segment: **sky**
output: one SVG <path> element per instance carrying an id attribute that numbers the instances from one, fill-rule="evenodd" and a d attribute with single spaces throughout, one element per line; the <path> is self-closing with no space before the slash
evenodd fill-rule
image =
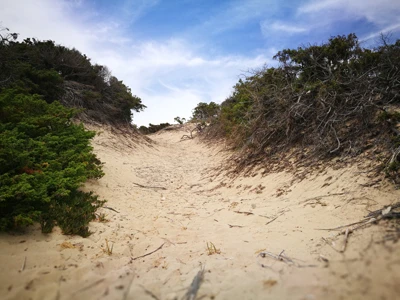
<path id="1" fill-rule="evenodd" d="M 92 62 L 107 66 L 116 77 L 130 87 L 134 95 L 138 96 L 147 107 L 144 112 L 134 113 L 133 122 L 139 126 L 166 122 L 173 123 L 175 117 L 190 118 L 194 107 L 201 102 L 221 102 L 231 95 L 234 85 L 239 79 L 264 66 L 273 66 L 277 64 L 272 58 L 279 50 L 326 42 L 331 36 L 355 33 L 365 47 L 377 45 L 381 33 L 390 34 L 393 41 L 400 38 L 400 0 L 189 0 L 0 0 L 0 27 L 8 27 L 10 31 L 20 33 L 20 41 L 28 36 L 43 40 L 53 40 L 58 44 L 77 49 L 91 58 Z"/>

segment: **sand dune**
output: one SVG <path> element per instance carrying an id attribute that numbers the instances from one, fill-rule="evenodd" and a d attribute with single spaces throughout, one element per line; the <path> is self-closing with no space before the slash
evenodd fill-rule
<path id="1" fill-rule="evenodd" d="M 283 172 L 262 176 L 262 171 L 232 179 L 217 171 L 227 156 L 220 145 L 204 145 L 196 139 L 180 141 L 185 129 L 162 132 L 151 136 L 155 143 L 136 144 L 112 133 L 106 128 L 96 128 L 100 133 L 93 142 L 97 155 L 104 163 L 105 177 L 97 181 L 88 182 L 84 189 L 93 191 L 109 202 L 99 211 L 106 214 L 107 222 L 91 222 L 92 235 L 88 238 L 61 235 L 58 229 L 48 235 L 41 234 L 39 227 L 32 227 L 23 234 L 0 234 L 0 298 L 6 299 L 184 299 L 193 279 L 203 266 L 204 274 L 196 299 L 394 299 L 400 295 L 400 244 L 391 242 L 379 243 L 385 236 L 388 225 L 374 225 L 356 231 L 349 236 L 345 251 L 339 252 L 322 240 L 333 241 L 336 249 L 344 249 L 344 235 L 336 237 L 338 232 L 322 230 L 355 222 L 361 219 L 371 210 L 399 201 L 400 192 L 389 184 L 363 185 L 371 181 L 361 164 L 338 170 L 328 169 L 308 176 L 302 181 L 294 181 L 293 175 Z"/>

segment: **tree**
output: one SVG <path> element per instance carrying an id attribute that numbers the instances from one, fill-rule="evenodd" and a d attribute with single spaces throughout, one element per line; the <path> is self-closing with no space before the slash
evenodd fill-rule
<path id="1" fill-rule="evenodd" d="M 174 121 L 178 122 L 177 123 L 182 125 L 182 124 L 186 122 L 186 119 L 185 118 L 181 118 L 178 116 L 174 118 Z"/>
<path id="2" fill-rule="evenodd" d="M 201 102 L 194 108 L 192 115 L 192 119 L 198 121 L 208 122 L 210 121 L 217 116 L 220 109 L 220 106 L 214 102 L 207 103 Z"/>

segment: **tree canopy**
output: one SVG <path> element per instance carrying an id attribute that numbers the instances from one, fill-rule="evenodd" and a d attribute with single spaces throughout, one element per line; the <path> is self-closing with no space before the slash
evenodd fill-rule
<path id="1" fill-rule="evenodd" d="M 139 112 L 146 108 L 139 97 L 132 95 L 130 88 L 111 74 L 107 67 L 96 64 L 92 64 L 90 59 L 76 49 L 71 49 L 57 44 L 53 41 L 42 41 L 32 38 L 28 38 L 21 42 L 16 41 L 17 35 L 8 33 L 5 28 L 1 36 L 0 49 L 0 70 L 0 91 L 9 88 L 17 88 L 26 93 L 41 95 L 46 102 L 51 103 L 56 100 L 69 107 L 82 108 L 81 116 L 87 120 L 92 120 L 103 123 L 128 123 L 132 121 L 132 111 Z"/>

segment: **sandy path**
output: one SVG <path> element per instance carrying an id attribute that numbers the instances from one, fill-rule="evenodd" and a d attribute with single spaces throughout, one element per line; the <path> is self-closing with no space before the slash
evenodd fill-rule
<path id="1" fill-rule="evenodd" d="M 338 253 L 320 239 L 335 234 L 317 229 L 334 227 L 358 221 L 370 210 L 398 201 L 400 193 L 388 185 L 365 187 L 360 185 L 368 181 L 362 169 L 355 167 L 310 175 L 308 179 L 293 184 L 291 174 L 279 173 L 262 177 L 261 173 L 231 180 L 210 170 L 223 162 L 223 153 L 216 147 L 208 147 L 195 140 L 179 142 L 183 131 L 167 131 L 152 137 L 157 143 L 150 147 L 145 145 L 121 144 L 121 140 L 105 130 L 94 142 L 96 152 L 105 165 L 106 176 L 97 182 L 89 182 L 85 189 L 94 191 L 108 201 L 107 206 L 117 210 L 100 209 L 107 215 L 108 223 L 92 222 L 91 229 L 94 233 L 87 239 L 60 235 L 59 230 L 44 236 L 36 226 L 25 234 L 13 235 L 2 234 L 0 241 L 0 297 L 6 299 L 181 299 L 202 265 L 205 269 L 204 280 L 198 292 L 198 299 L 391 299 L 400 294 L 400 246 L 391 242 L 378 245 L 384 234 L 384 227 L 374 226 L 357 231 L 351 235 L 345 253 Z M 297 259 L 293 265 L 257 255 L 261 250 L 277 254 L 283 251 L 289 258 Z M 207 243 L 213 243 L 220 253 L 208 255 Z M 106 241 L 113 247 L 111 256 L 105 253 Z M 319 260 L 320 254 L 329 259 L 329 263 Z M 341 247 L 341 238 L 335 239 L 337 248 Z M 26 257 L 25 270 L 20 270 Z M 152 254 L 138 258 L 155 250 Z"/>

